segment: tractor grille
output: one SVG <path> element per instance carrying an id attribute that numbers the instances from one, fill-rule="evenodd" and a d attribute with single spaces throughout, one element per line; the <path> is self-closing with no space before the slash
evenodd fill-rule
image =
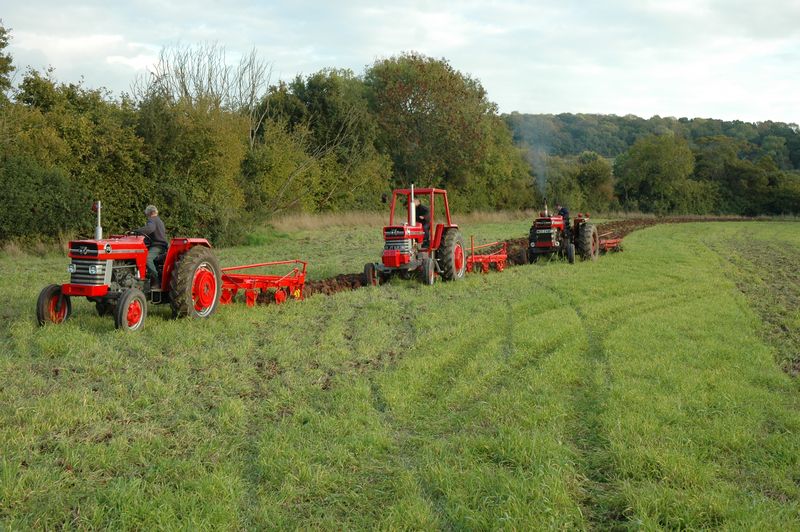
<path id="1" fill-rule="evenodd" d="M 384 250 L 395 250 L 404 253 L 411 253 L 412 249 L 412 240 L 408 239 L 403 240 L 389 240 L 385 241 Z"/>
<path id="2" fill-rule="evenodd" d="M 107 261 L 101 261 L 89 259 L 73 259 L 72 264 L 75 269 L 71 274 L 70 284 L 93 285 L 97 286 L 105 284 L 104 281 L 107 264 Z M 95 273 L 90 273 L 90 266 L 93 266 Z"/>
<path id="3" fill-rule="evenodd" d="M 535 242 L 543 242 L 552 243 L 555 239 L 555 234 L 552 229 L 546 231 L 538 230 L 532 236 L 531 240 Z"/>

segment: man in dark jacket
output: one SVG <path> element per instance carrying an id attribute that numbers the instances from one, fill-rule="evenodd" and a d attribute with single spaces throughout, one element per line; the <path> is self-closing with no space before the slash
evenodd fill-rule
<path id="1" fill-rule="evenodd" d="M 560 203 L 556 203 L 555 209 L 558 215 L 563 217 L 565 224 L 565 229 L 567 233 L 571 233 L 571 229 L 569 217 L 569 210 L 565 207 L 560 205 Z"/>
<path id="2" fill-rule="evenodd" d="M 423 242 L 423 247 L 427 246 L 429 242 L 430 232 L 430 212 L 428 207 L 422 204 L 419 198 L 414 198 L 416 217 L 416 222 L 422 224 L 425 235 Z"/>
<path id="3" fill-rule="evenodd" d="M 133 231 L 149 238 L 147 262 L 147 274 L 152 286 L 157 284 L 158 273 L 154 261 L 160 254 L 165 252 L 168 246 L 166 235 L 165 226 L 159 217 L 157 208 L 153 205 L 148 205 L 144 211 L 148 219 L 145 225 Z"/>

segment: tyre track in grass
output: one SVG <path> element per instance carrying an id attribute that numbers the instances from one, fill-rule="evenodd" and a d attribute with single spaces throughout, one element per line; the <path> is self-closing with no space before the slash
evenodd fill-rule
<path id="1" fill-rule="evenodd" d="M 575 312 L 585 336 L 586 346 L 582 353 L 586 366 L 581 384 L 574 390 L 575 417 L 572 441 L 582 457 L 581 466 L 584 478 L 584 488 L 580 496 L 580 503 L 591 529 L 614 530 L 629 528 L 628 506 L 616 498 L 614 483 L 615 469 L 610 455 L 611 443 L 607 438 L 602 419 L 607 409 L 613 377 L 603 338 L 612 330 L 623 326 L 628 321 L 627 317 L 620 317 L 617 311 L 624 310 L 630 315 L 648 313 L 672 304 L 672 298 L 634 302 L 622 300 L 610 312 L 615 315 L 613 323 L 601 316 L 591 314 L 584 305 L 576 302 L 567 294 L 563 293 L 556 288 L 550 287 L 549 291 L 568 304 Z"/>
<path id="2" fill-rule="evenodd" d="M 245 432 L 245 441 L 241 450 L 242 460 L 241 477 L 244 484 L 242 501 L 240 505 L 241 523 L 245 524 L 245 529 L 262 528 L 266 524 L 258 522 L 254 510 L 261 506 L 260 491 L 264 484 L 264 472 L 261 465 L 262 445 L 262 436 L 265 420 L 269 423 L 279 422 L 284 417 L 292 416 L 293 412 L 282 408 L 277 412 L 265 411 L 264 401 L 273 392 L 269 389 L 274 379 L 285 377 L 284 373 L 300 372 L 304 370 L 292 366 L 284 367 L 279 360 L 271 356 L 267 356 L 262 348 L 272 342 L 271 329 L 267 328 L 255 341 L 252 358 L 248 361 L 253 365 L 249 377 L 251 390 L 248 396 L 248 416 Z M 315 343 L 319 342 L 336 309 L 337 304 L 335 299 L 326 298 L 322 302 L 318 318 L 312 326 L 308 327 L 304 342 Z M 326 372 L 315 382 L 324 388 Z M 351 321 L 356 309 L 352 309 L 350 316 L 346 321 Z M 292 387 L 291 383 L 282 382 L 278 385 Z"/>
<path id="3" fill-rule="evenodd" d="M 602 416 L 606 410 L 612 378 L 607 354 L 603 345 L 602 334 L 592 322 L 582 306 L 572 304 L 586 337 L 587 346 L 583 353 L 586 366 L 583 384 L 576 392 L 575 401 L 576 409 L 580 416 L 576 425 L 576 433 L 574 442 L 580 451 L 584 461 L 583 469 L 586 473 L 587 485 L 581 503 L 591 527 L 597 529 L 612 529 L 624 527 L 627 520 L 622 510 L 613 508 L 609 502 L 613 472 L 609 457 L 610 443 L 606 437 L 602 421 Z"/>
<path id="4" fill-rule="evenodd" d="M 524 384 L 522 375 L 529 366 L 539 367 L 544 359 L 554 354 L 562 342 L 545 342 L 545 352 L 538 352 L 537 356 L 515 357 L 516 347 L 514 339 L 515 323 L 519 317 L 511 301 L 506 301 L 498 333 L 499 341 L 493 350 L 483 352 L 479 349 L 460 348 L 418 382 L 416 405 L 406 411 L 417 410 L 422 418 L 414 414 L 411 419 L 398 419 L 375 379 L 370 379 L 374 407 L 398 449 L 393 460 L 412 477 L 419 491 L 419 495 L 433 512 L 440 529 L 457 529 L 463 527 L 463 521 L 452 515 L 454 509 L 446 488 L 425 473 L 425 463 L 419 461 L 429 450 L 430 442 L 446 440 L 474 430 L 493 431 L 492 425 L 479 428 L 462 426 L 460 413 L 467 413 L 485 403 L 487 397 L 506 387 Z M 469 366 L 476 363 L 475 357 L 494 360 L 496 366 L 484 376 L 472 378 Z M 479 329 L 470 326 L 469 330 L 477 332 L 466 339 L 466 345 L 480 344 L 486 341 Z M 413 339 L 406 347 L 413 348 L 417 340 L 414 321 L 405 325 L 411 329 Z M 513 472 L 519 465 L 515 463 L 498 464 L 494 466 Z M 459 383 L 468 380 L 473 385 L 465 392 Z M 486 316 L 472 314 L 470 319 L 481 323 Z M 429 405 L 427 410 L 423 402 Z"/>

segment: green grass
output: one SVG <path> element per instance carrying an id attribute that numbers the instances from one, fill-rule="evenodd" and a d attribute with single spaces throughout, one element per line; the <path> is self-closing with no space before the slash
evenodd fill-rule
<path id="1" fill-rule="evenodd" d="M 0 527 L 5 528 L 410 528 L 695 528 L 800 529 L 800 400 L 797 381 L 781 370 L 797 337 L 773 333 L 797 326 L 797 313 L 781 282 L 791 287 L 800 248 L 797 223 L 775 223 L 711 223 L 659 226 L 629 235 L 624 253 L 605 256 L 595 263 L 544 263 L 430 287 L 409 281 L 270 307 L 228 306 L 205 322 L 169 319 L 167 310 L 153 307 L 141 334 L 117 334 L 110 319 L 97 317 L 86 301 L 75 301 L 73 319 L 61 326 L 36 328 L 32 313 L 41 286 L 66 279 L 64 257 L 0 257 Z M 283 233 L 266 230 L 246 247 L 219 250 L 224 265 L 296 257 L 310 260 L 312 279 L 359 270 L 380 251 L 380 228 L 338 228 Z M 464 226 L 484 241 L 526 234 L 526 221 Z M 766 275 L 761 262 L 740 243 L 779 250 L 783 266 Z"/>

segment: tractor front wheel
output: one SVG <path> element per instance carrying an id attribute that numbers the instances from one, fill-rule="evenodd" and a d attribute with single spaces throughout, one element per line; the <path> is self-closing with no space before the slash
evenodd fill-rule
<path id="1" fill-rule="evenodd" d="M 138 288 L 130 288 L 120 294 L 114 313 L 115 328 L 127 331 L 137 331 L 143 328 L 147 312 L 147 302 L 143 293 Z"/>
<path id="2" fill-rule="evenodd" d="M 53 284 L 47 286 L 41 291 L 37 301 L 36 311 L 37 321 L 40 326 L 50 323 L 59 324 L 64 322 L 71 314 L 71 304 L 70 297 L 62 294 L 61 286 Z"/>
<path id="3" fill-rule="evenodd" d="M 177 259 L 170 281 L 170 302 L 174 317 L 206 318 L 214 313 L 220 301 L 222 291 L 221 270 L 218 260 L 211 250 L 204 246 L 194 246 Z"/>
<path id="4" fill-rule="evenodd" d="M 433 285 L 435 282 L 435 260 L 432 258 L 427 258 L 423 260 L 422 273 L 422 280 L 425 285 Z"/>
<path id="5" fill-rule="evenodd" d="M 565 254 L 569 264 L 574 264 L 575 258 L 575 246 L 573 243 L 569 242 L 566 245 L 565 250 Z"/>
<path id="6" fill-rule="evenodd" d="M 437 257 L 441 271 L 442 279 L 446 281 L 457 280 L 462 279 L 465 274 L 467 262 L 463 237 L 457 229 L 452 228 L 446 231 L 442 239 L 442 243 L 437 253 Z"/>
<path id="7" fill-rule="evenodd" d="M 113 304 L 105 300 L 99 300 L 101 301 L 96 301 L 95 305 L 96 309 L 98 315 L 102 317 L 104 316 L 111 315 L 115 312 L 115 308 Z"/>

